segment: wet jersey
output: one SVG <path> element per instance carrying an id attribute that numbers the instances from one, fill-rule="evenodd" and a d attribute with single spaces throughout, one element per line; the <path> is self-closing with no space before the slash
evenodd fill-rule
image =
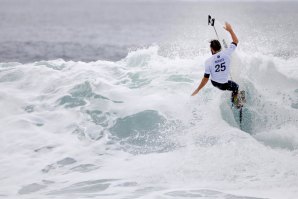
<path id="1" fill-rule="evenodd" d="M 229 73 L 230 69 L 230 65 L 231 55 L 235 50 L 237 46 L 237 44 L 233 43 L 232 42 L 228 48 L 213 55 L 208 59 L 206 60 L 205 65 L 205 77 L 209 77 L 210 74 L 211 76 L 211 80 L 222 84 L 228 82 Z"/>

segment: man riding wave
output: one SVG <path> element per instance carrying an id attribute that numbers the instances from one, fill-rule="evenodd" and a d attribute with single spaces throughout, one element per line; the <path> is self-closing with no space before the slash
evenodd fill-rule
<path id="1" fill-rule="evenodd" d="M 192 93 L 192 96 L 196 95 L 207 83 L 211 74 L 211 81 L 212 85 L 222 90 L 227 90 L 232 91 L 232 103 L 236 98 L 237 100 L 238 90 L 239 87 L 237 83 L 233 81 L 228 79 L 230 68 L 231 55 L 235 50 L 237 46 L 239 41 L 230 24 L 226 22 L 224 29 L 229 32 L 231 36 L 233 41 L 228 48 L 221 51 L 221 43 L 217 40 L 212 40 L 210 43 L 210 47 L 212 55 L 209 59 L 206 60 L 205 65 L 205 72 L 201 82 L 197 89 Z"/>

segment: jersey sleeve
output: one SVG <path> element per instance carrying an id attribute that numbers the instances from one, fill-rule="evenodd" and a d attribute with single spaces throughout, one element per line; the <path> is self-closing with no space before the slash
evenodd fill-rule
<path id="1" fill-rule="evenodd" d="M 229 55 L 230 56 L 235 50 L 237 46 L 237 44 L 233 42 L 232 42 L 228 48 L 226 49 L 225 50 L 225 54 Z"/>
<path id="2" fill-rule="evenodd" d="M 205 63 L 205 70 L 204 77 L 209 78 L 211 72 L 210 69 L 208 62 L 207 60 Z"/>

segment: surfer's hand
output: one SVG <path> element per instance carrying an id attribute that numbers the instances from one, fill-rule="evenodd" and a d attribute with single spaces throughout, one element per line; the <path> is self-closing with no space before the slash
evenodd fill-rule
<path id="1" fill-rule="evenodd" d="M 229 32 L 233 31 L 232 28 L 232 26 L 227 22 L 225 22 L 225 24 L 224 29 L 225 29 Z"/>
<path id="2" fill-rule="evenodd" d="M 233 30 L 231 25 L 227 22 L 225 22 L 225 27 L 224 27 L 231 35 L 233 42 L 234 43 L 237 45 L 239 41 L 236 35 Z"/>
<path id="3" fill-rule="evenodd" d="M 195 96 L 199 91 L 200 90 L 195 90 L 191 95 L 191 96 Z"/>
<path id="4" fill-rule="evenodd" d="M 201 83 L 200 84 L 197 89 L 193 92 L 191 96 L 194 96 L 195 95 L 205 86 L 208 81 L 209 77 L 208 78 L 204 76 L 202 79 Z"/>
<path id="5" fill-rule="evenodd" d="M 196 91 L 192 93 L 191 96 L 195 96 L 198 92 L 197 93 Z"/>

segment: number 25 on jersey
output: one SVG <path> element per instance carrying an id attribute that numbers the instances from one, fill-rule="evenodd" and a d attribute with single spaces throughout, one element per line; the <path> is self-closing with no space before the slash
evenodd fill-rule
<path id="1" fill-rule="evenodd" d="M 214 71 L 216 72 L 225 71 L 226 69 L 225 62 L 221 63 L 219 66 L 219 64 L 215 65 L 216 70 Z"/>

